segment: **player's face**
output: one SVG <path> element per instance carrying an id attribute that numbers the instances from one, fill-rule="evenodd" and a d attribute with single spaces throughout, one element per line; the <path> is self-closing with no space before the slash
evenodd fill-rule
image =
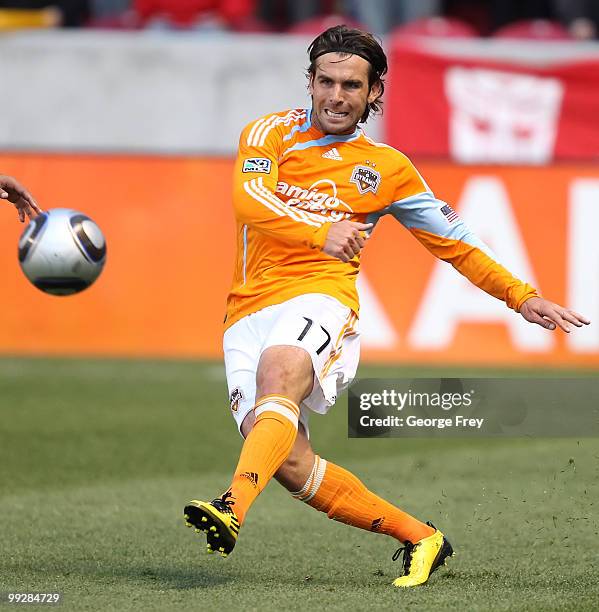
<path id="1" fill-rule="evenodd" d="M 369 92 L 368 79 L 369 63 L 360 56 L 335 53 L 327 53 L 317 59 L 315 74 L 310 79 L 309 90 L 312 97 L 313 107 L 312 119 L 314 126 L 325 134 L 349 134 L 353 133 L 368 104 L 376 99 L 381 91 L 377 83 Z"/>

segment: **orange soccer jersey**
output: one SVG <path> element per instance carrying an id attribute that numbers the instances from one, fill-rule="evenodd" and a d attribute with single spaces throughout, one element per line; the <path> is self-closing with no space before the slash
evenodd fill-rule
<path id="1" fill-rule="evenodd" d="M 514 277 L 498 263 L 490 250 L 472 234 L 449 205 L 437 199 L 406 156 L 389 146 L 371 141 L 359 128 L 351 135 L 325 135 L 311 124 L 310 110 L 298 109 L 265 116 L 249 124 L 242 132 L 234 174 L 233 200 L 237 224 L 237 257 L 232 288 L 228 297 L 226 324 L 230 326 L 243 317 L 266 307 L 305 293 L 323 293 L 333 296 L 358 314 L 359 306 L 355 283 L 360 263 L 359 255 L 346 264 L 322 251 L 330 224 L 346 219 L 362 222 L 376 222 L 382 215 L 391 214 L 436 256 L 450 263 L 479 287 L 517 310 L 524 301 L 537 294 L 533 288 Z"/>

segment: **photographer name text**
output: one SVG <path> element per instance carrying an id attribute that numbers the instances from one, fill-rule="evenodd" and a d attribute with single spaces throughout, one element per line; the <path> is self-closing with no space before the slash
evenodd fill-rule
<path id="1" fill-rule="evenodd" d="M 419 417 L 412 415 L 405 417 L 390 415 L 383 417 L 373 417 L 365 414 L 360 417 L 359 422 L 361 427 L 408 427 L 434 429 L 442 429 L 454 427 L 461 428 L 480 429 L 484 422 L 484 418 L 474 418 L 457 415 L 450 417 L 438 418 L 440 417 Z"/>

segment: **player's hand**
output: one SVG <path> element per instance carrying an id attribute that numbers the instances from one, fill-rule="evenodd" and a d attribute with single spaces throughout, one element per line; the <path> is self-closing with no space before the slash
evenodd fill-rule
<path id="1" fill-rule="evenodd" d="M 26 216 L 31 219 L 43 212 L 40 208 L 35 200 L 27 190 L 13 177 L 6 175 L 0 175 L 0 199 L 5 199 L 14 204 L 18 212 L 19 220 L 24 223 Z"/>
<path id="2" fill-rule="evenodd" d="M 520 308 L 520 314 L 528 321 L 539 325 L 552 331 L 558 327 L 567 333 L 571 331 L 571 324 L 577 327 L 590 324 L 590 320 L 583 316 L 575 312 L 564 307 L 539 297 L 532 297 L 525 302 Z"/>
<path id="3" fill-rule="evenodd" d="M 323 251 L 329 255 L 339 259 L 344 262 L 348 262 L 358 254 L 364 246 L 368 236 L 364 233 L 373 227 L 372 223 L 367 224 L 345 220 L 331 224 L 323 249 Z"/>

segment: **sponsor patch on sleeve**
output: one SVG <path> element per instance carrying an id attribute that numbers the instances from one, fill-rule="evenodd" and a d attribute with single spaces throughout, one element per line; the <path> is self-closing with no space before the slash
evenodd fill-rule
<path id="1" fill-rule="evenodd" d="M 246 173 L 254 172 L 263 173 L 270 173 L 271 169 L 271 160 L 267 158 L 246 158 L 243 163 L 243 172 Z"/>

